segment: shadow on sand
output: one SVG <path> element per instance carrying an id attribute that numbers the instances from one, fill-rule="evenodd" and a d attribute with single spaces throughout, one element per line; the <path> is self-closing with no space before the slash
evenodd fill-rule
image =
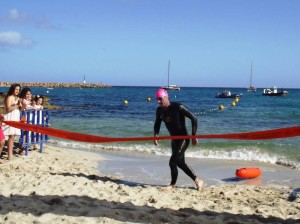
<path id="1" fill-rule="evenodd" d="M 250 215 L 233 214 L 225 212 L 219 213 L 211 211 L 201 211 L 190 208 L 184 208 L 177 210 L 166 208 L 162 208 L 158 209 L 148 205 L 139 206 L 129 202 L 122 203 L 120 202 L 97 199 L 87 196 L 68 195 L 64 196 L 54 195 L 38 195 L 33 192 L 30 196 L 18 195 L 11 195 L 7 197 L 0 195 L 0 214 L 5 215 L 11 212 L 16 212 L 26 214 L 31 214 L 38 217 L 44 214 L 52 214 L 64 216 L 80 217 L 81 216 L 85 217 L 104 218 L 104 217 L 123 222 L 154 223 L 241 223 L 299 223 L 299 220 L 290 219 L 286 220 L 275 217 L 270 217 L 266 218 L 256 214 Z M 82 173 L 78 174 L 74 174 L 65 172 L 67 173 L 52 173 L 52 175 L 77 176 L 83 177 L 89 180 L 101 181 L 105 182 L 109 181 L 117 183 L 121 183 L 130 186 L 142 186 L 145 184 L 139 183 L 126 182 L 116 179 L 112 179 L 108 177 L 103 177 L 95 175 L 87 175 Z"/>

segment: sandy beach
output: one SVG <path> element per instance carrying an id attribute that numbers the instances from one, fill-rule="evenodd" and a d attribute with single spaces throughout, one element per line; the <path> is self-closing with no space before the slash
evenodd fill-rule
<path id="1" fill-rule="evenodd" d="M 86 152 L 76 150 L 66 149 L 45 145 L 43 154 L 31 150 L 28 156 L 17 156 L 11 161 L 0 165 L 0 223 L 131 223 L 300 223 L 300 198 L 298 193 L 299 189 L 291 186 L 269 184 L 263 185 L 239 184 L 231 184 L 208 185 L 199 192 L 192 187 L 180 187 L 172 191 L 166 191 L 153 184 L 142 184 L 133 186 L 116 177 L 108 175 L 103 175 L 99 169 L 99 162 L 107 162 L 107 158 L 98 153 Z"/>

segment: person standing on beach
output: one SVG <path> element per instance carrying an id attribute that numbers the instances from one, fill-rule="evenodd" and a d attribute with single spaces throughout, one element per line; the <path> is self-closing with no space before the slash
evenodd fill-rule
<path id="1" fill-rule="evenodd" d="M 4 114 L 1 113 L 0 116 L 0 164 L 2 164 L 1 158 L 1 154 L 5 143 L 5 136 L 2 129 L 2 123 L 4 120 Z"/>
<path id="2" fill-rule="evenodd" d="M 34 107 L 35 107 L 36 110 L 43 110 L 43 104 L 42 106 L 43 101 L 43 97 L 39 95 L 36 95 L 34 99 L 35 103 Z"/>
<path id="3" fill-rule="evenodd" d="M 32 102 L 32 96 L 30 88 L 26 87 L 24 88 L 23 88 L 20 94 L 21 110 L 21 111 L 26 110 L 35 109 L 34 105 L 33 107 L 31 100 Z"/>
<path id="4" fill-rule="evenodd" d="M 156 98 L 159 106 L 156 110 L 156 118 L 154 126 L 154 137 L 157 137 L 159 134 L 161 123 L 163 120 L 171 136 L 188 136 L 188 133 L 185 122 L 186 117 L 190 119 L 192 124 L 192 135 L 196 135 L 197 129 L 197 118 L 187 109 L 180 103 L 170 102 L 167 91 L 162 88 L 157 90 L 155 98 Z M 198 178 L 195 174 L 191 168 L 185 163 L 185 152 L 188 147 L 190 143 L 190 139 L 173 139 L 171 142 L 172 154 L 170 158 L 169 164 L 171 171 L 171 181 L 170 185 L 165 188 L 168 189 L 175 189 L 178 175 L 178 167 L 180 168 L 195 182 L 197 190 L 201 189 L 204 182 Z M 197 146 L 198 142 L 197 138 L 192 138 L 192 144 Z M 158 141 L 154 139 L 154 144 L 158 146 Z"/>
<path id="5" fill-rule="evenodd" d="M 21 107 L 19 96 L 20 91 L 21 87 L 19 84 L 12 84 L 5 97 L 4 101 L 7 114 L 5 116 L 5 120 L 12 121 L 20 121 L 20 112 L 19 108 Z M 21 133 L 20 129 L 19 129 L 6 125 L 4 128 L 4 134 L 8 136 L 8 141 L 7 145 L 8 151 L 8 160 L 12 160 L 13 150 L 14 140 L 16 135 L 20 135 Z"/>

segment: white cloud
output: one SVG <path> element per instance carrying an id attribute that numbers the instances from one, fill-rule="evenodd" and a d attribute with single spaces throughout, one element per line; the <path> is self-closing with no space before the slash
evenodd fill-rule
<path id="1" fill-rule="evenodd" d="M 15 47 L 26 48 L 32 47 L 34 43 L 35 42 L 31 40 L 23 37 L 20 33 L 13 31 L 7 31 L 5 32 L 0 32 L 0 47 L 5 48 Z"/>
<path id="2" fill-rule="evenodd" d="M 19 19 L 21 16 L 17 9 L 11 9 L 9 13 L 9 18 L 14 19 Z"/>
<path id="3" fill-rule="evenodd" d="M 60 30 L 62 27 L 51 22 L 47 17 L 41 18 L 37 18 L 31 15 L 19 12 L 20 11 L 14 8 L 10 10 L 9 10 L 7 14 L 3 16 L 0 15 L 0 23 L 15 24 L 23 24 L 30 25 L 32 24 L 36 26 L 37 28 L 42 29 L 49 29 Z"/>
<path id="4" fill-rule="evenodd" d="M 25 14 L 21 13 L 16 9 L 11 9 L 8 13 L 7 15 L 3 16 L 0 17 L 0 22 L 9 23 L 18 23 L 29 22 L 30 20 L 29 16 Z"/>

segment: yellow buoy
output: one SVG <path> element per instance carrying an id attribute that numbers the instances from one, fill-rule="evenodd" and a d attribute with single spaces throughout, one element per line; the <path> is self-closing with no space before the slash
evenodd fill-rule
<path id="1" fill-rule="evenodd" d="M 219 107 L 220 110 L 223 110 L 224 108 L 223 104 L 222 106 L 221 104 Z"/>
<path id="2" fill-rule="evenodd" d="M 235 98 L 235 101 L 236 103 L 239 102 L 239 98 Z"/>
<path id="3" fill-rule="evenodd" d="M 234 102 L 233 101 L 231 105 L 233 106 L 236 106 L 236 103 Z"/>
<path id="4" fill-rule="evenodd" d="M 147 101 L 150 102 L 151 100 L 150 96 L 149 98 L 148 96 Z"/>
<path id="5" fill-rule="evenodd" d="M 124 100 L 124 104 L 127 105 L 128 103 L 128 101 L 126 100 Z"/>

